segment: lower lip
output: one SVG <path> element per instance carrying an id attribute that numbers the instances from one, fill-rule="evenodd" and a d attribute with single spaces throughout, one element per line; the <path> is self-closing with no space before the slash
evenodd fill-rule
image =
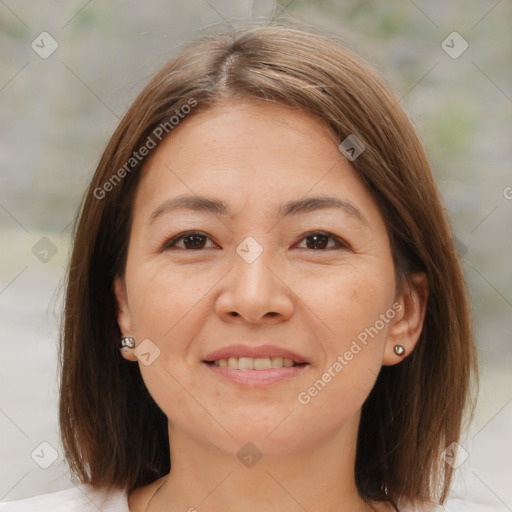
<path id="1" fill-rule="evenodd" d="M 310 365 L 307 364 L 291 367 L 274 368 L 263 370 L 241 370 L 215 366 L 211 364 L 202 363 L 219 378 L 238 384 L 250 386 L 254 386 L 267 385 L 290 379 L 299 375 Z"/>

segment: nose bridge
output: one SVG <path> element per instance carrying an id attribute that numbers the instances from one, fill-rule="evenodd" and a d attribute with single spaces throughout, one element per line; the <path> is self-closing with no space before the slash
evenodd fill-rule
<path id="1" fill-rule="evenodd" d="M 265 317 L 272 317 L 279 316 L 283 318 L 288 317 L 293 311 L 292 300 L 285 285 L 274 275 L 279 273 L 279 265 L 274 252 L 264 247 L 252 237 L 247 237 L 236 248 L 236 252 L 233 256 L 233 267 L 223 292 L 218 299 L 218 313 L 231 316 L 241 316 L 250 321 L 257 321 Z"/>
<path id="2" fill-rule="evenodd" d="M 237 247 L 237 257 L 234 264 L 235 282 L 248 294 L 259 296 L 269 293 L 274 286 L 274 277 L 269 267 L 275 266 L 275 258 L 272 262 L 272 256 L 269 250 L 263 251 L 256 256 L 254 248 L 250 248 L 248 252 L 241 256 Z"/>

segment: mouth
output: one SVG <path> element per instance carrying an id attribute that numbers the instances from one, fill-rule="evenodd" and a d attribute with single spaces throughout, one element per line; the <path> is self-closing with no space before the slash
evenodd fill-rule
<path id="1" fill-rule="evenodd" d="M 236 345 L 219 350 L 209 355 L 202 362 L 215 376 L 223 381 L 252 387 L 271 384 L 299 376 L 310 364 L 304 358 L 292 352 L 274 346 L 248 346 Z"/>
<path id="2" fill-rule="evenodd" d="M 232 357 L 225 359 L 221 359 L 209 361 L 204 361 L 206 364 L 217 367 L 246 371 L 247 370 L 255 370 L 259 371 L 282 368 L 287 368 L 307 365 L 309 363 L 303 362 L 298 362 L 288 358 L 278 357 L 252 358 L 253 357 Z"/>

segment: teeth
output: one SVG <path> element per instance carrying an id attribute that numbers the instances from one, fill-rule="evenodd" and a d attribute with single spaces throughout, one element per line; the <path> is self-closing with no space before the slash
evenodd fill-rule
<path id="1" fill-rule="evenodd" d="M 254 369 L 254 365 L 255 361 L 254 359 L 245 357 L 242 357 L 238 359 L 238 369 L 243 370 L 247 370 Z"/>
<path id="2" fill-rule="evenodd" d="M 292 367 L 296 365 L 293 360 L 280 357 L 264 358 L 239 357 L 241 358 L 231 357 L 232 358 L 214 361 L 214 366 L 225 367 L 232 369 L 245 370 L 264 370 L 273 368 Z"/>
<path id="3" fill-rule="evenodd" d="M 257 358 L 253 360 L 253 365 L 254 369 L 259 370 L 263 370 L 272 368 L 272 363 L 270 358 Z"/>

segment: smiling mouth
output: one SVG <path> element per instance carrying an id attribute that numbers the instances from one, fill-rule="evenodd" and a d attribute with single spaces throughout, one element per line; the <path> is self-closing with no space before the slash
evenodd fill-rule
<path id="1" fill-rule="evenodd" d="M 222 367 L 237 370 L 264 370 L 284 368 L 300 366 L 304 366 L 308 364 L 304 362 L 296 362 L 290 359 L 281 357 L 252 358 L 250 357 L 231 357 L 227 359 L 221 359 L 213 361 L 204 361 L 206 364 L 217 367 Z"/>

